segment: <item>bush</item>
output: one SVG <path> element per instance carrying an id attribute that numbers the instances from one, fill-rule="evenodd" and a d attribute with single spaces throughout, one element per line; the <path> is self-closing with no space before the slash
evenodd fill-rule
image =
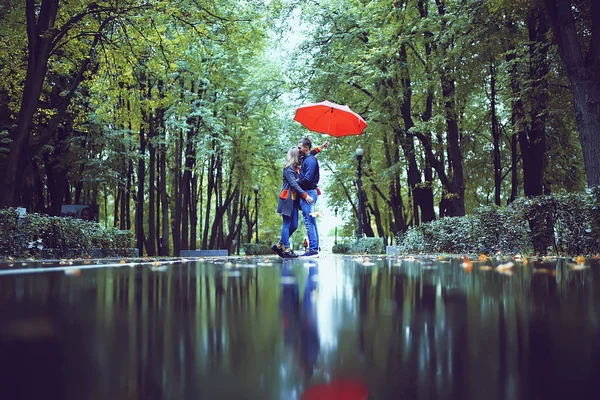
<path id="1" fill-rule="evenodd" d="M 336 254 L 350 254 L 352 251 L 352 246 L 351 244 L 346 242 L 347 243 L 341 243 L 335 244 L 332 248 L 332 252 Z"/>
<path id="2" fill-rule="evenodd" d="M 385 246 L 383 238 L 375 237 L 364 237 L 354 244 L 353 249 L 352 249 L 354 253 L 367 254 L 381 254 L 385 253 Z"/>
<path id="3" fill-rule="evenodd" d="M 134 234 L 130 231 L 122 231 L 112 228 L 104 229 L 94 222 L 71 218 L 55 217 L 42 214 L 27 214 L 22 218 L 17 219 L 17 214 L 14 208 L 0 210 L 0 255 L 21 258 L 31 257 L 41 258 L 43 249 L 53 249 L 53 253 L 58 257 L 66 257 L 68 251 L 71 257 L 79 257 L 90 256 L 93 248 L 100 248 L 103 256 L 119 256 L 126 255 L 126 249 L 131 247 Z"/>
<path id="4" fill-rule="evenodd" d="M 398 251 L 402 253 L 413 253 L 430 252 L 429 245 L 426 240 L 424 236 L 423 231 L 418 227 L 409 227 L 407 231 L 396 235 L 396 244 L 398 247 Z"/>
<path id="5" fill-rule="evenodd" d="M 405 232 L 396 235 L 398 250 L 405 253 L 435 252 L 456 253 L 492 253 L 499 251 L 506 253 L 527 253 L 546 254 L 549 250 L 558 255 L 588 255 L 600 253 L 600 187 L 594 187 L 584 193 L 570 194 L 559 194 L 517 199 L 507 207 L 486 206 L 478 208 L 473 214 L 462 217 L 443 218 L 409 229 Z"/>
<path id="6" fill-rule="evenodd" d="M 385 247 L 383 238 L 365 237 L 356 242 L 347 242 L 339 243 L 333 246 L 332 252 L 338 254 L 381 254 L 385 253 Z"/>
<path id="7" fill-rule="evenodd" d="M 474 216 L 467 216 L 463 217 L 447 217 L 436 220 L 421 226 L 424 237 L 428 243 L 428 247 L 429 251 L 438 252 L 448 252 L 452 253 L 459 252 L 471 252 L 475 251 L 475 246 L 474 234 L 477 221 Z"/>
<path id="8" fill-rule="evenodd" d="M 0 210 L 0 256 L 13 256 L 13 250 L 16 246 L 15 242 L 17 237 L 17 212 L 15 208 L 9 208 Z"/>
<path id="9" fill-rule="evenodd" d="M 494 253 L 499 250 L 506 253 L 518 253 L 532 250 L 532 244 L 530 239 L 528 223 L 523 214 L 523 208 L 516 203 L 511 206 L 503 208 L 495 206 L 484 206 L 475 210 L 476 224 L 474 228 L 475 246 L 475 252 L 480 253 L 489 254 Z"/>
<path id="10" fill-rule="evenodd" d="M 243 245 L 244 251 L 246 255 L 270 255 L 275 254 L 272 250 L 270 246 L 260 243 L 257 244 L 253 243 L 246 243 L 244 244 Z"/>
<path id="11" fill-rule="evenodd" d="M 127 250 L 131 247 L 134 240 L 134 234 L 132 231 L 115 229 L 117 228 L 112 228 L 101 229 L 97 230 L 92 238 L 91 237 L 92 246 L 101 250 L 103 257 L 120 256 L 129 256 L 129 251 Z"/>

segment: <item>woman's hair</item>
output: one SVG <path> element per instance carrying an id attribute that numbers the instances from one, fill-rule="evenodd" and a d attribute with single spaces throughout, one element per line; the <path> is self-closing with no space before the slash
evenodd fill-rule
<path id="1" fill-rule="evenodd" d="M 296 166 L 300 166 L 301 163 L 298 146 L 294 146 L 289 149 L 287 153 L 286 158 L 284 165 L 284 168 L 288 168 L 288 167 L 293 165 Z"/>

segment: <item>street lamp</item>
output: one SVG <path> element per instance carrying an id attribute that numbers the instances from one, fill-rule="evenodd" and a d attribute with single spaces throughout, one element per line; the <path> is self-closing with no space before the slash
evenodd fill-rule
<path id="1" fill-rule="evenodd" d="M 362 211 L 363 207 L 362 200 L 362 183 L 361 179 L 362 167 L 362 159 L 364 154 L 364 150 L 359 146 L 355 152 L 358 163 L 357 171 L 357 175 L 358 179 L 357 178 L 358 201 L 358 224 L 357 237 L 357 241 L 361 238 L 363 233 L 362 218 Z"/>
<path id="2" fill-rule="evenodd" d="M 337 245 L 337 228 L 338 222 L 337 218 L 338 212 L 338 208 L 337 205 L 334 209 L 335 215 L 335 237 L 334 244 Z"/>
<path id="3" fill-rule="evenodd" d="M 256 214 L 255 221 L 255 243 L 258 243 L 258 196 L 259 186 L 257 185 L 255 185 L 253 189 L 255 194 L 255 210 Z"/>

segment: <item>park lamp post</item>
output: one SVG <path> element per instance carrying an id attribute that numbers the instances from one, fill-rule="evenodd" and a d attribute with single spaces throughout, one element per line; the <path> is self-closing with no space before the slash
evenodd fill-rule
<path id="1" fill-rule="evenodd" d="M 363 206 L 362 201 L 362 183 L 361 179 L 362 169 L 362 159 L 364 154 L 364 150 L 359 146 L 355 152 L 356 157 L 358 162 L 357 173 L 357 179 L 358 201 L 358 222 L 357 239 L 357 243 L 362 236 L 363 232 L 362 219 L 362 210 Z"/>
<path id="2" fill-rule="evenodd" d="M 255 185 L 253 189 L 255 194 L 255 210 L 256 214 L 255 221 L 255 243 L 258 243 L 258 196 L 259 186 L 257 185 Z"/>
<path id="3" fill-rule="evenodd" d="M 337 220 L 338 212 L 338 208 L 337 205 L 334 209 L 335 215 L 335 237 L 334 244 L 337 245 L 337 232 L 338 218 Z"/>

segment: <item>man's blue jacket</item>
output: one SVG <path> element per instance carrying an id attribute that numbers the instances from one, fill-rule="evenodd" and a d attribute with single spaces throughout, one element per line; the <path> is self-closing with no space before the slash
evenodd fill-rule
<path id="1" fill-rule="evenodd" d="M 309 154 L 302 157 L 302 162 L 301 166 L 300 177 L 298 181 L 299 186 L 303 189 L 306 190 L 316 189 L 319 182 L 320 177 L 319 170 L 319 166 L 318 162 L 316 158 L 313 154 Z"/>

